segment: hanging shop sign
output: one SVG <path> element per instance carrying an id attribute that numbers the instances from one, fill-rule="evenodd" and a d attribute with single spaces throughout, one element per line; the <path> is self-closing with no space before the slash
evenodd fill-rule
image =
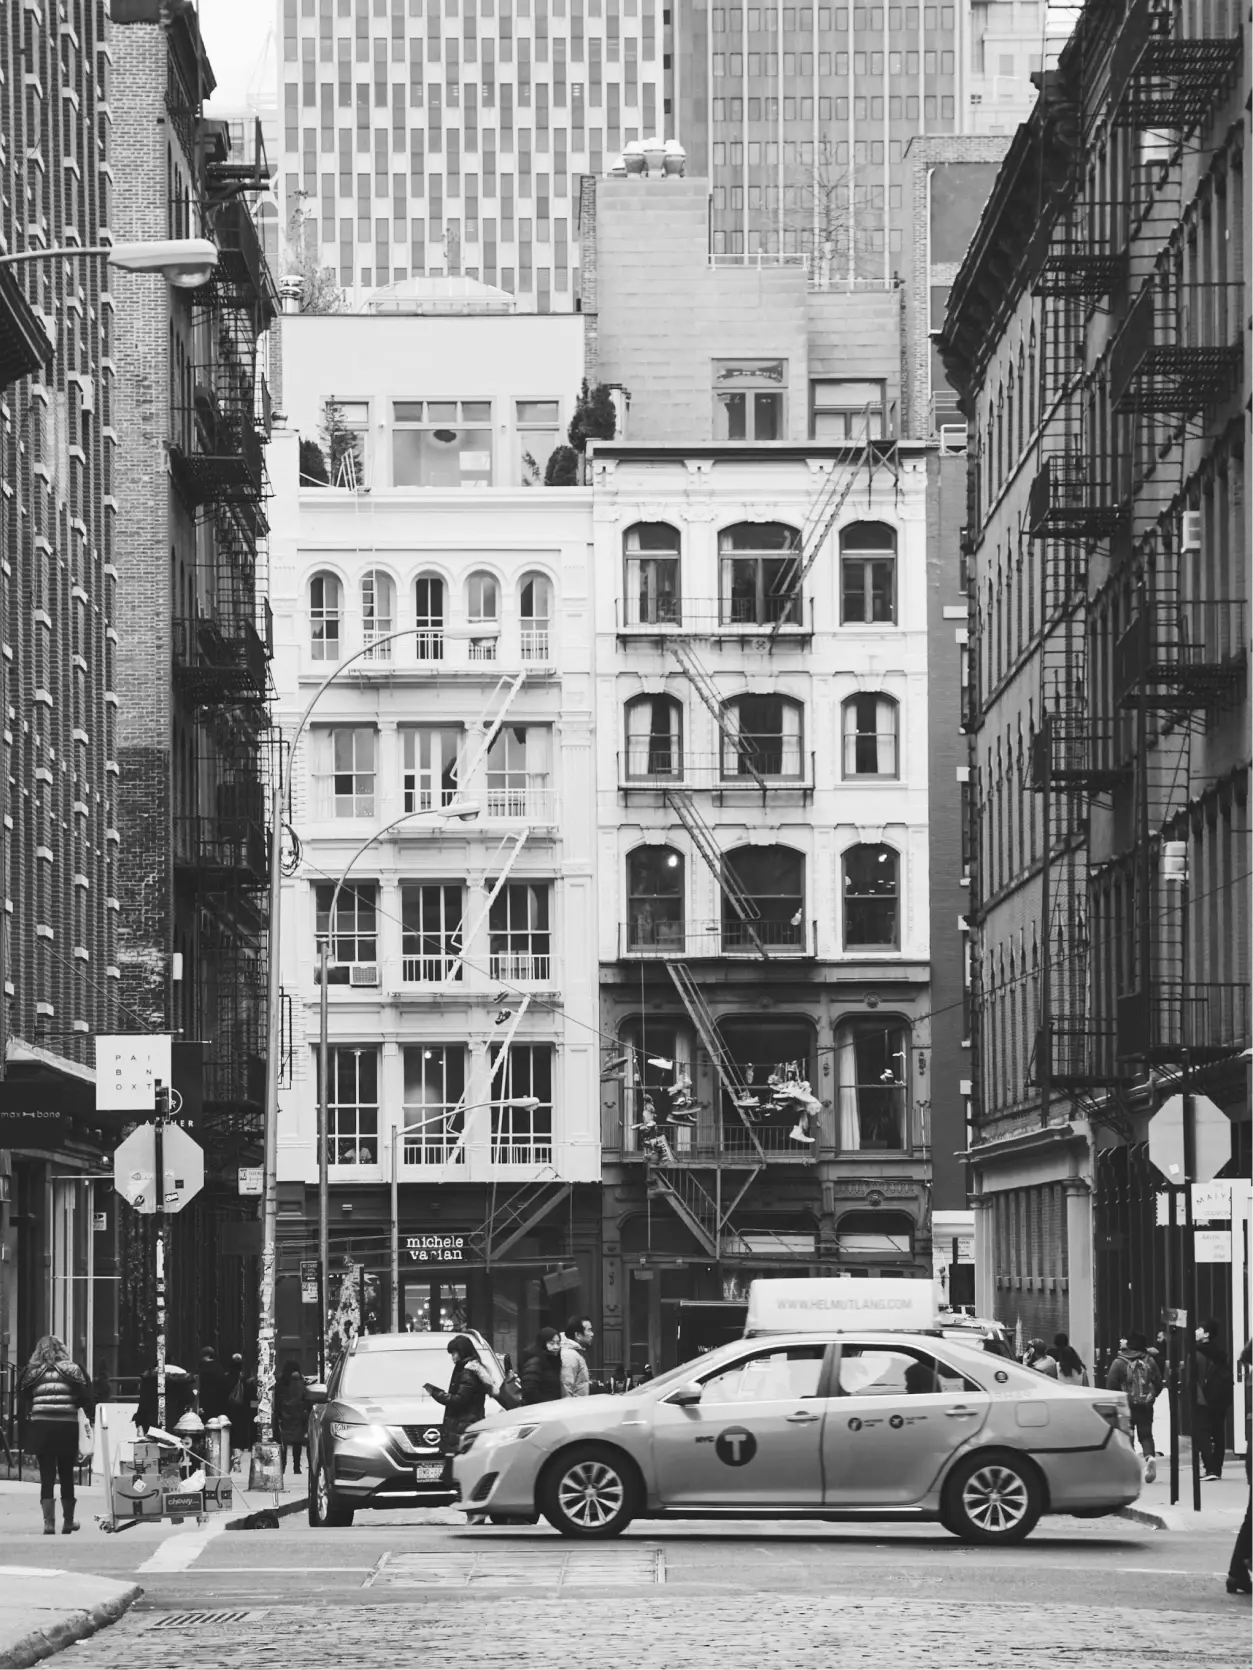
<path id="1" fill-rule="evenodd" d="M 406 1236 L 406 1250 L 411 1261 L 422 1263 L 459 1263 L 465 1261 L 469 1252 L 468 1237 L 460 1234 L 439 1234 L 430 1233 Z"/>

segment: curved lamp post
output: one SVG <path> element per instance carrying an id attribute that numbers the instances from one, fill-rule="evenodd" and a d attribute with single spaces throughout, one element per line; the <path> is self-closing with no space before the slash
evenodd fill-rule
<path id="1" fill-rule="evenodd" d="M 218 249 L 210 240 L 198 238 L 115 243 L 107 245 L 69 245 L 50 248 L 33 248 L 0 256 L 0 267 L 12 267 L 37 261 L 63 258 L 104 257 L 110 265 L 129 272 L 159 272 L 176 288 L 198 288 L 212 277 L 218 261 Z"/>
<path id="2" fill-rule="evenodd" d="M 336 938 L 335 923 L 339 897 L 357 860 L 374 845 L 401 825 L 422 818 L 433 817 L 442 822 L 467 821 L 479 815 L 479 803 L 454 801 L 446 807 L 426 808 L 404 814 L 371 835 L 353 853 L 333 887 L 327 919 L 327 932 L 320 938 L 319 951 L 320 996 L 318 1125 L 319 1183 L 319 1232 L 318 1249 L 320 1296 L 319 1337 L 320 1374 L 326 1375 L 325 1343 L 329 1280 L 329 1024 L 328 983 L 330 942 Z M 393 1198 L 395 1193 L 395 1151 L 393 1146 Z"/>

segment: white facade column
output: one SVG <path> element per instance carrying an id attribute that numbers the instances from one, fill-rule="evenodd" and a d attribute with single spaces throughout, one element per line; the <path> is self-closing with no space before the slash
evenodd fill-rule
<path id="1" fill-rule="evenodd" d="M 975 1307 L 978 1317 L 995 1318 L 997 1299 L 993 1196 L 977 1193 L 971 1200 L 974 1217 Z"/>
<path id="2" fill-rule="evenodd" d="M 1078 1176 L 1065 1178 L 1068 1264 L 1068 1329 L 1071 1345 L 1089 1368 L 1094 1362 L 1094 1310 L 1092 1209 L 1091 1188 L 1086 1179 Z"/>

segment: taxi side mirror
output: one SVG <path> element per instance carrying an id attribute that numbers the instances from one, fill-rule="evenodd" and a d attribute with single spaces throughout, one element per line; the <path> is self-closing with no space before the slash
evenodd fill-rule
<path id="1" fill-rule="evenodd" d="M 307 1384 L 304 1390 L 304 1400 L 310 1404 L 325 1404 L 327 1400 L 327 1386 L 320 1384 Z"/>
<path id="2" fill-rule="evenodd" d="M 692 1382 L 684 1385 L 677 1389 L 671 1396 L 669 1401 L 676 1406 L 685 1407 L 696 1405 L 701 1402 L 703 1394 L 702 1386 L 698 1383 Z"/>

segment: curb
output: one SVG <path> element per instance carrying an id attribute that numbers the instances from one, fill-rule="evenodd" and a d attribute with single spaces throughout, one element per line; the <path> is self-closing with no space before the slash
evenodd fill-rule
<path id="1" fill-rule="evenodd" d="M 249 1530 L 259 1528 L 251 1522 L 261 1513 L 271 1514 L 280 1519 L 305 1511 L 308 1501 L 304 1498 L 298 1498 L 275 1507 L 266 1505 L 247 1515 L 230 1520 L 224 1527 L 226 1531 Z"/>
<path id="2" fill-rule="evenodd" d="M 1165 1531 L 1170 1529 L 1168 1522 L 1159 1515 L 1146 1510 L 1130 1507 L 1123 1507 L 1117 1511 L 1117 1517 L 1121 1517 L 1157 1530 Z"/>
<path id="3" fill-rule="evenodd" d="M 119 1595 L 85 1610 L 73 1611 L 60 1621 L 45 1628 L 31 1631 L 12 1646 L 0 1651 L 0 1670 L 23 1670 L 86 1638 L 119 1619 L 145 1593 L 139 1585 L 131 1585 Z"/>

